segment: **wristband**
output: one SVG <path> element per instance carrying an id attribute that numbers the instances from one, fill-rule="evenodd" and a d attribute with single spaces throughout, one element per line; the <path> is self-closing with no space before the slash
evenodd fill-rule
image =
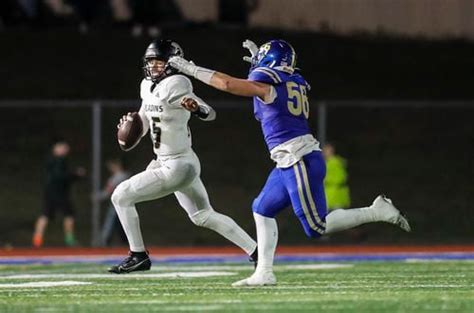
<path id="1" fill-rule="evenodd" d="M 203 107 L 198 105 L 198 110 L 194 112 L 192 112 L 192 113 L 200 118 L 202 118 L 204 119 L 208 117 L 209 116 L 209 112 Z"/>
<path id="2" fill-rule="evenodd" d="M 211 79 L 215 72 L 216 71 L 208 69 L 201 67 L 196 67 L 195 73 L 193 76 L 197 79 L 207 84 L 210 84 Z"/>

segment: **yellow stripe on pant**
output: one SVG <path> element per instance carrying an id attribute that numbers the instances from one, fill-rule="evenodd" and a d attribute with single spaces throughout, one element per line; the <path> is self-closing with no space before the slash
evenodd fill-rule
<path id="1" fill-rule="evenodd" d="M 305 164 L 303 161 L 300 161 L 301 166 L 302 170 L 303 176 L 304 185 L 306 190 L 306 194 L 308 195 L 308 199 L 310 204 L 311 210 L 313 213 L 318 224 L 322 227 L 326 227 L 326 222 L 323 222 L 320 218 L 313 198 L 312 195 L 309 183 L 309 181 Z"/>
<path id="2" fill-rule="evenodd" d="M 320 228 L 316 225 L 315 225 L 313 221 L 306 202 L 303 191 L 303 186 L 301 178 L 299 172 L 297 164 L 294 164 L 293 167 L 295 172 L 298 188 L 298 192 L 301 204 L 302 204 L 303 211 L 307 221 L 308 221 L 309 226 L 315 231 L 320 234 L 324 234 L 325 230 Z M 316 215 L 317 217 L 317 213 L 316 211 Z M 302 161 L 298 162 L 301 163 Z"/>

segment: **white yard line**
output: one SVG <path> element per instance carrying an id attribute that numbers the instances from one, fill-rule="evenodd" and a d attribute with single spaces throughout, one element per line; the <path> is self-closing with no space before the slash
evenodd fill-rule
<path id="1" fill-rule="evenodd" d="M 218 270 L 227 271 L 245 271 L 243 270 L 253 271 L 253 267 L 252 263 L 247 265 L 199 265 L 195 266 L 183 265 L 157 265 L 151 268 L 151 272 L 161 272 L 165 270 L 170 270 L 175 271 L 179 270 L 188 271 L 220 271 Z M 318 270 L 344 268 L 350 268 L 354 266 L 354 264 L 340 263 L 318 263 L 316 264 L 309 263 L 305 264 L 274 265 L 274 271 L 298 270 L 303 269 L 311 269 Z"/>
<path id="2" fill-rule="evenodd" d="M 141 278 L 197 278 L 202 277 L 225 276 L 229 276 L 237 274 L 233 272 L 226 272 L 208 271 L 206 272 L 180 272 L 158 273 L 135 273 L 116 275 L 118 274 L 92 274 L 88 273 L 80 274 L 53 273 L 49 274 L 20 274 L 16 275 L 0 276 L 0 280 L 4 279 L 59 279 L 57 278 L 66 279 L 93 279 L 97 278 L 118 279 Z"/>
<path id="3" fill-rule="evenodd" d="M 347 268 L 351 268 L 355 266 L 352 264 L 296 264 L 294 265 L 286 265 L 280 266 L 280 268 L 287 269 L 292 269 L 301 270 L 299 269 L 309 270 L 313 269 L 314 270 L 328 269 Z"/>
<path id="4" fill-rule="evenodd" d="M 54 287 L 70 286 L 83 285 L 88 285 L 93 284 L 92 282 L 70 281 L 38 281 L 38 282 L 16 283 L 14 283 L 0 284 L 0 288 L 33 288 Z"/>

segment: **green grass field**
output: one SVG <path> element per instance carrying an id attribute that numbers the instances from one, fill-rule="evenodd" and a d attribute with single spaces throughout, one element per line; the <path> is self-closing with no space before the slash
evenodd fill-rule
<path id="1" fill-rule="evenodd" d="M 334 267 L 322 263 L 302 264 L 279 264 L 275 270 L 279 284 L 274 287 L 252 288 L 233 288 L 230 284 L 252 273 L 251 265 L 235 264 L 178 265 L 174 266 L 155 264 L 152 271 L 125 275 L 106 274 L 106 265 L 87 264 L 8 266 L 0 266 L 0 312 L 212 312 L 408 312 L 474 312 L 474 262 L 470 261 L 447 262 L 391 262 L 339 263 Z M 84 283 L 82 285 L 39 287 L 28 283 L 69 282 Z M 224 275 L 205 277 L 212 272 Z M 189 275 L 204 277 L 185 277 Z"/>

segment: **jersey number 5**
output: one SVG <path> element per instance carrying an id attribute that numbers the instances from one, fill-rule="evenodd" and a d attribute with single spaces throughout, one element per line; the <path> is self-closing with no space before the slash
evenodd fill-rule
<path id="1" fill-rule="evenodd" d="M 309 102 L 307 97 L 306 86 L 302 85 L 299 85 L 292 81 L 286 83 L 288 95 L 288 109 L 290 113 L 296 116 L 300 116 L 302 112 L 307 120 L 309 116 Z"/>
<path id="2" fill-rule="evenodd" d="M 160 119 L 159 117 L 152 117 L 152 121 L 153 121 L 152 125 L 152 129 L 150 133 L 151 135 L 154 148 L 157 149 L 160 147 L 161 139 L 161 128 L 159 127 Z"/>

